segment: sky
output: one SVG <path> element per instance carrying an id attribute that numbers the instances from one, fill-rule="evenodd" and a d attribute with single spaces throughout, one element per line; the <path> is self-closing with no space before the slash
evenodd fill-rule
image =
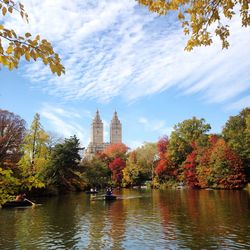
<path id="1" fill-rule="evenodd" d="M 183 51 L 188 38 L 184 36 L 175 14 L 160 16 L 153 14 L 133 0 L 83 0 L 68 1 L 66 5 L 64 0 L 22 0 L 29 17 L 29 24 L 25 23 L 17 14 L 6 18 L 0 17 L 0 22 L 15 29 L 19 35 L 29 32 L 34 35 L 38 34 L 52 43 L 55 51 L 59 54 L 67 73 L 60 77 L 52 74 L 49 69 L 40 62 L 21 62 L 19 68 L 10 72 L 5 68 L 0 68 L 0 108 L 16 113 L 26 120 L 28 128 L 35 114 L 39 112 L 44 129 L 64 138 L 76 134 L 83 146 L 87 146 L 90 138 L 90 125 L 97 109 L 98 109 L 105 128 L 105 141 L 109 142 L 109 125 L 115 109 L 123 127 L 123 142 L 131 148 L 139 147 L 143 142 L 156 141 L 163 135 L 170 135 L 174 125 L 192 117 L 203 118 L 212 126 L 211 132 L 220 133 L 229 116 L 236 115 L 245 107 L 250 107 L 250 28 L 242 28 L 239 17 L 235 16 L 230 23 L 231 35 L 229 39 L 230 45 L 229 50 L 222 50 L 220 41 L 215 36 L 213 46 L 196 48 L 191 52 Z"/>

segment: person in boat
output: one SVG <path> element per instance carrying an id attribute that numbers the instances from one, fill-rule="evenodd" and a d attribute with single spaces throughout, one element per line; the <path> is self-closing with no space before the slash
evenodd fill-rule
<path id="1" fill-rule="evenodd" d="M 24 201 L 26 197 L 26 194 L 25 193 L 17 195 L 15 201 Z"/>
<path id="2" fill-rule="evenodd" d="M 106 191 L 106 195 L 111 196 L 112 195 L 112 191 L 111 188 L 108 188 Z"/>

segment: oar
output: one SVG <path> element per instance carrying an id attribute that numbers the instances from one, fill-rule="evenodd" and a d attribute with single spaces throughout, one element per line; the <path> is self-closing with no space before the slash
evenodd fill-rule
<path id="1" fill-rule="evenodd" d="M 28 199 L 27 198 L 23 199 L 31 203 L 33 207 L 34 206 L 36 205 L 36 204 Z"/>

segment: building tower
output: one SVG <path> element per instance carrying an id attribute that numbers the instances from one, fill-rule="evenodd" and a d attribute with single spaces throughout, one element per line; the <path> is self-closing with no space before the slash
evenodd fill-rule
<path id="1" fill-rule="evenodd" d="M 110 142 L 111 144 L 122 143 L 122 126 L 120 120 L 118 118 L 117 113 L 115 110 L 113 117 L 111 121 L 110 128 Z"/>
<path id="2" fill-rule="evenodd" d="M 117 112 L 115 111 L 112 119 L 110 125 L 110 142 L 108 142 L 104 143 L 104 132 L 103 123 L 100 117 L 99 111 L 97 110 L 94 118 L 91 124 L 91 127 L 90 142 L 84 153 L 84 158 L 87 159 L 91 160 L 96 154 L 101 152 L 111 144 L 122 143 L 122 125 L 119 119 L 118 120 Z"/>
<path id="3" fill-rule="evenodd" d="M 96 115 L 92 122 L 91 127 L 91 143 L 94 145 L 102 145 L 103 143 L 103 124 L 99 114 L 99 112 L 97 109 L 96 114 Z"/>

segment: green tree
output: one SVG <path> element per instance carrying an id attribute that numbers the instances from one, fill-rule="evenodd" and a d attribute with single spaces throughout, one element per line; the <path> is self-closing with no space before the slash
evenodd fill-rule
<path id="1" fill-rule="evenodd" d="M 123 170 L 123 176 L 122 185 L 125 187 L 131 186 L 138 185 L 142 184 L 143 180 L 140 166 L 137 162 L 137 154 L 135 150 L 131 152 L 130 152 L 128 156 L 128 158 L 126 162 L 126 166 Z"/>
<path id="2" fill-rule="evenodd" d="M 105 162 L 104 162 L 100 159 L 96 157 L 89 161 L 84 161 L 82 164 L 83 169 L 86 179 L 87 185 L 91 188 L 96 187 L 103 188 L 108 185 L 111 179 L 111 177 L 110 179 L 111 173 L 107 166 Z"/>
<path id="3" fill-rule="evenodd" d="M 13 194 L 14 195 L 17 192 L 18 188 L 19 185 L 20 187 L 20 182 L 13 173 L 13 170 L 9 169 L 4 169 L 0 167 L 0 205 L 4 203 L 6 201 L 11 199 Z"/>
<path id="4" fill-rule="evenodd" d="M 196 143 L 199 145 L 204 145 L 207 143 L 208 135 L 206 134 L 211 128 L 210 124 L 205 123 L 205 119 L 198 119 L 195 117 L 191 118 L 193 119 L 188 119 L 174 126 L 174 130 L 171 134 L 170 139 L 168 150 L 169 156 L 171 161 L 175 166 L 176 167 L 180 167 L 185 160 L 187 156 L 187 155 L 191 153 L 193 149 L 193 145 L 192 144 Z"/>
<path id="5" fill-rule="evenodd" d="M 54 149 L 52 151 L 51 160 L 48 169 L 47 174 L 48 184 L 57 187 L 61 191 L 66 191 L 70 190 L 83 189 L 85 185 L 84 177 L 79 165 L 81 158 L 79 154 L 80 146 L 79 140 L 75 135 L 66 140 L 65 138 L 64 142 L 55 145 Z"/>
<path id="6" fill-rule="evenodd" d="M 37 35 L 32 38 L 32 35 L 28 32 L 21 36 L 17 35 L 17 33 L 11 28 L 7 28 L 0 22 L 0 63 L 11 70 L 18 67 L 21 58 L 25 58 L 28 62 L 32 59 L 35 61 L 40 58 L 45 65 L 49 65 L 52 73 L 56 73 L 59 77 L 63 73 L 65 73 L 65 70 L 57 53 L 55 53 L 52 46 L 50 42 L 45 39 L 40 38 L 40 35 Z M 12 0 L 0 0 L 0 15 L 2 14 L 4 16 L 8 14 L 11 15 L 15 11 L 20 13 L 20 16 L 28 22 L 28 14 L 25 12 L 23 4 L 16 2 Z"/>
<path id="7" fill-rule="evenodd" d="M 247 175 L 248 181 L 250 181 L 250 108 L 246 108 L 241 111 L 239 115 L 233 116 L 231 116 L 224 126 L 222 133 L 224 138 L 230 147 L 240 156 L 243 161 L 244 168 Z"/>
<path id="8" fill-rule="evenodd" d="M 40 187 L 44 186 L 44 181 L 43 177 L 47 167 L 50 160 L 49 150 L 47 144 L 49 140 L 49 136 L 43 129 L 40 122 L 40 114 L 35 114 L 32 124 L 24 139 L 22 147 L 24 155 L 21 159 L 18 164 L 21 171 L 22 178 L 24 179 L 24 186 L 30 189 L 33 187 Z"/>
<path id="9" fill-rule="evenodd" d="M 208 46 L 213 42 L 212 33 L 219 37 L 222 42 L 222 48 L 228 48 L 229 46 L 228 37 L 230 34 L 228 22 L 236 13 L 241 16 L 241 23 L 244 28 L 250 25 L 250 15 L 249 10 L 250 4 L 249 0 L 199 0 L 195 1 L 187 0 L 136 0 L 141 4 L 147 6 L 150 11 L 155 12 L 161 15 L 165 15 L 172 11 L 177 12 L 179 21 L 181 22 L 184 33 L 190 36 L 185 49 L 189 51 L 193 49 L 194 47 L 203 45 Z"/>
<path id="10" fill-rule="evenodd" d="M 145 142 L 143 145 L 135 150 L 136 152 L 137 164 L 138 164 L 141 177 L 142 178 L 145 180 L 153 179 L 154 175 L 155 159 L 156 161 L 157 153 L 157 145 L 158 144 L 154 143 Z"/>

